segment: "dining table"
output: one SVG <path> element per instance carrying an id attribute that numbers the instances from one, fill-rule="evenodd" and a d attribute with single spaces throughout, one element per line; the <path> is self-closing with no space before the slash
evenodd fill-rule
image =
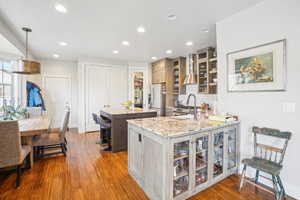
<path id="1" fill-rule="evenodd" d="M 30 158 L 30 167 L 33 167 L 34 163 L 33 141 L 34 136 L 37 136 L 42 134 L 47 133 L 50 127 L 51 122 L 51 118 L 48 116 L 38 116 L 40 117 L 36 117 L 23 119 L 18 120 L 19 126 L 20 136 L 21 134 L 22 139 L 25 143 L 25 144 L 30 146 L 31 147 Z"/>

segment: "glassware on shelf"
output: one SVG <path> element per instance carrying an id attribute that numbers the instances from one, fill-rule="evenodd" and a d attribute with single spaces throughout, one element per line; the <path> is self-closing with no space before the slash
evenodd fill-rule
<path id="1" fill-rule="evenodd" d="M 236 167 L 236 129 L 231 129 L 230 131 L 229 129 L 228 136 L 228 169 L 230 169 Z"/>
<path id="2" fill-rule="evenodd" d="M 174 166 L 173 191 L 173 195 L 176 196 L 188 190 L 189 184 L 189 141 L 185 141 L 183 142 L 175 143 L 174 146 Z"/>
<path id="3" fill-rule="evenodd" d="M 199 138 L 196 140 L 196 167 L 195 182 L 196 186 L 197 186 L 207 181 L 208 172 L 207 174 L 208 167 L 207 162 L 208 164 L 208 136 L 204 136 Z"/>
<path id="4" fill-rule="evenodd" d="M 180 178 L 173 181 L 173 195 L 174 197 L 179 195 L 184 192 L 188 190 L 189 182 L 189 178 L 188 176 L 184 176 Z"/>
<path id="5" fill-rule="evenodd" d="M 214 169 L 213 173 L 214 177 L 215 177 L 223 173 L 223 156 L 224 150 L 223 146 L 224 140 L 224 134 L 225 133 L 221 132 L 214 135 Z"/>
<path id="6" fill-rule="evenodd" d="M 183 176 L 188 175 L 189 166 L 189 162 L 188 157 L 174 161 L 174 177 L 175 179 L 180 177 Z"/>
<path id="7" fill-rule="evenodd" d="M 199 185 L 206 182 L 207 180 L 207 168 L 203 168 L 203 169 L 196 171 L 196 175 L 195 182 L 196 185 Z"/>
<path id="8" fill-rule="evenodd" d="M 182 158 L 183 157 L 187 157 L 189 153 L 189 141 L 184 141 L 186 142 L 175 143 L 174 146 L 174 159 Z"/>

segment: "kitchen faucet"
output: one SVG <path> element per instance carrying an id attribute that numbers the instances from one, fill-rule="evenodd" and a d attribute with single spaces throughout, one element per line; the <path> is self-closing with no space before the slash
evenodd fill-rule
<path id="1" fill-rule="evenodd" d="M 186 101 L 187 107 L 189 105 L 190 97 L 193 96 L 194 98 L 194 119 L 197 120 L 197 114 L 196 99 L 196 95 L 191 93 L 191 94 L 188 95 L 187 102 Z"/>

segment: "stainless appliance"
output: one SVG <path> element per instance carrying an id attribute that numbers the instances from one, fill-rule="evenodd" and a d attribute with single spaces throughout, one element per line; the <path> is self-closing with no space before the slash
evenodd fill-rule
<path id="1" fill-rule="evenodd" d="M 152 84 L 151 87 L 151 101 L 150 105 L 151 109 L 156 110 L 157 110 L 159 115 L 161 116 L 165 116 L 166 114 L 166 95 L 165 84 L 161 83 L 163 84 Z"/>

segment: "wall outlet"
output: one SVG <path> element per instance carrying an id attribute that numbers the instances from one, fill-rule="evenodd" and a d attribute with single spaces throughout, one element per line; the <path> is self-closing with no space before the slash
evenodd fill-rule
<path id="1" fill-rule="evenodd" d="M 284 113 L 295 113 L 296 111 L 296 103 L 288 102 L 284 102 L 282 105 L 282 109 Z"/>

